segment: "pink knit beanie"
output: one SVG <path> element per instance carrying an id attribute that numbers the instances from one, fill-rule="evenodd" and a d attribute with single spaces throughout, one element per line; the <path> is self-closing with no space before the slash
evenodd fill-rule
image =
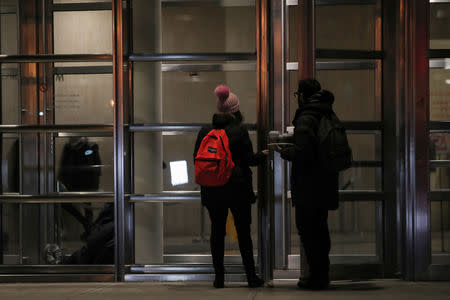
<path id="1" fill-rule="evenodd" d="M 239 100 L 238 98 L 234 93 L 230 92 L 230 90 L 228 86 L 224 85 L 220 85 L 216 87 L 215 91 L 214 91 L 217 98 L 216 101 L 217 108 L 219 112 L 224 113 L 234 113 L 240 110 Z"/>

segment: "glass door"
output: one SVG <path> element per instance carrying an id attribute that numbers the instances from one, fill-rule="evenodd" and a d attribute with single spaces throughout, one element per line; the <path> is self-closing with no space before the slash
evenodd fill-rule
<path id="1" fill-rule="evenodd" d="M 112 55 L 111 2 L 98 3 L 18 0 L 14 1 L 1 1 L 1 35 L 2 73 L 1 116 L 2 148 L 2 168 L 1 223 L 2 241 L 0 251 L 3 264 L 0 268 L 0 280 L 15 280 L 4 274 L 14 273 L 16 280 L 89 280 L 110 281 L 114 279 L 114 253 L 113 156 Z"/>
<path id="2" fill-rule="evenodd" d="M 338 210 L 329 212 L 328 220 L 331 237 L 331 278 L 350 278 L 356 274 L 361 277 L 371 277 L 382 276 L 384 256 L 384 223 L 383 207 L 388 195 L 384 193 L 386 188 L 391 189 L 384 181 L 384 173 L 396 166 L 383 163 L 383 124 L 388 121 L 383 118 L 382 80 L 381 15 L 381 1 L 283 1 L 283 4 L 273 4 L 278 15 L 274 15 L 274 22 L 282 24 L 276 33 L 283 36 L 280 50 L 274 50 L 274 68 L 284 80 L 275 83 L 276 98 L 274 108 L 274 129 L 283 134 L 289 134 L 291 123 L 297 108 L 297 101 L 294 96 L 298 80 L 303 78 L 314 77 L 321 83 L 322 88 L 330 90 L 335 96 L 334 110 L 346 126 L 350 144 L 353 150 L 354 160 L 352 168 L 341 173 L 339 180 L 340 206 Z M 275 217 L 275 278 L 299 278 L 299 268 L 302 275 L 307 275 L 307 265 L 295 224 L 295 213 L 291 203 L 290 182 L 290 165 L 274 155 L 275 201 L 274 211 Z M 277 186 L 284 186 L 283 190 L 277 190 Z"/>
<path id="3" fill-rule="evenodd" d="M 195 1 L 154 1 L 132 0 L 128 5 L 131 26 L 128 62 L 130 84 L 127 91 L 130 96 L 129 109 L 129 142 L 131 186 L 132 192 L 129 198 L 132 223 L 127 225 L 132 237 L 128 240 L 130 248 L 130 266 L 124 279 L 129 281 L 154 280 L 187 280 L 210 279 L 213 273 L 209 239 L 211 226 L 207 210 L 200 203 L 200 187 L 195 183 L 193 153 L 197 134 L 202 126 L 211 124 L 216 108 L 214 90 L 217 85 L 226 84 L 240 98 L 240 106 L 255 150 L 257 146 L 257 114 L 258 96 L 256 51 L 257 31 L 257 6 L 254 1 L 223 1 L 211 3 Z M 244 280 L 237 240 L 232 223 L 227 224 L 229 231 L 225 239 L 225 263 L 231 280 Z M 257 205 L 252 208 L 252 233 L 254 244 L 254 255 L 258 254 L 258 220 Z M 254 189 L 258 186 L 257 171 L 254 167 Z"/>

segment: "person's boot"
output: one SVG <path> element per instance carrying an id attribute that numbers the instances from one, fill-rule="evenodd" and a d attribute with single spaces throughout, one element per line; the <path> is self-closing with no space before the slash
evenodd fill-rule
<path id="1" fill-rule="evenodd" d="M 216 273 L 215 278 L 213 285 L 216 288 L 224 288 L 224 274 L 217 274 Z"/>
<path id="2" fill-rule="evenodd" d="M 311 277 L 308 277 L 304 278 L 299 278 L 299 280 L 297 283 L 298 288 L 313 290 L 323 290 L 328 288 L 330 283 L 329 279 L 328 277 L 324 277 L 319 279 L 312 279 Z"/>
<path id="3" fill-rule="evenodd" d="M 264 285 L 264 280 L 259 277 L 254 273 L 253 274 L 247 275 L 248 286 L 251 288 L 255 288 L 260 287 Z"/>

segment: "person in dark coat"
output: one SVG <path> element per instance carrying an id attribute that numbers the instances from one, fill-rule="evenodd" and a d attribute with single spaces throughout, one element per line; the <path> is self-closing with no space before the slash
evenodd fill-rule
<path id="1" fill-rule="evenodd" d="M 204 137 L 213 129 L 225 129 L 229 140 L 229 147 L 235 167 L 228 183 L 219 187 L 211 187 L 201 186 L 201 202 L 208 210 L 211 222 L 211 230 L 210 245 L 215 273 L 214 288 L 224 288 L 224 240 L 226 233 L 226 222 L 229 208 L 231 210 L 236 228 L 239 246 L 249 286 L 256 287 L 263 285 L 264 281 L 256 275 L 250 227 L 251 223 L 251 206 L 256 200 L 252 185 L 252 172 L 249 166 L 255 166 L 264 163 L 268 150 L 261 151 L 255 154 L 246 127 L 242 124 L 243 117 L 239 109 L 239 100 L 236 95 L 230 92 L 228 86 L 220 85 L 215 90 L 218 113 L 213 114 L 212 125 L 202 128 L 198 134 L 194 151 L 194 160 Z"/>
<path id="2" fill-rule="evenodd" d="M 75 251 L 69 256 L 64 256 L 60 247 L 56 244 L 47 244 L 44 250 L 44 259 L 49 264 L 114 264 L 114 250 L 115 246 L 114 237 L 114 203 L 106 203 L 91 227 L 85 243 L 80 249 Z"/>
<path id="3" fill-rule="evenodd" d="M 322 289 L 329 286 L 329 254 L 331 246 L 328 224 L 328 210 L 334 210 L 338 208 L 338 173 L 332 173 L 326 172 L 320 168 L 317 155 L 317 131 L 320 119 L 324 116 L 331 113 L 334 97 L 332 93 L 321 89 L 320 83 L 314 79 L 300 80 L 296 94 L 299 107 L 292 122 L 294 126 L 293 146 L 278 149 L 282 158 L 292 162 L 291 177 L 291 192 L 295 213 L 296 225 L 305 251 L 308 264 L 310 268 L 310 276 L 299 280 L 298 287 L 314 289 Z"/>

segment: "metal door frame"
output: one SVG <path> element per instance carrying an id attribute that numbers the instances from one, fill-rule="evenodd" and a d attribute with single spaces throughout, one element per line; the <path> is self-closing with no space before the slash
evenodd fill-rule
<path id="1" fill-rule="evenodd" d="M 207 66 L 207 70 L 225 70 L 224 67 L 239 70 L 250 67 L 247 65 L 239 65 L 241 61 L 255 61 L 257 80 L 257 124 L 247 124 L 249 130 L 255 130 L 258 138 L 258 149 L 262 149 L 266 143 L 266 137 L 268 117 L 268 104 L 269 72 L 266 67 L 269 59 L 268 40 L 266 33 L 268 29 L 267 19 L 268 11 L 267 0 L 255 0 L 256 20 L 256 53 L 208 53 L 186 54 L 134 54 L 132 47 L 132 26 L 122 31 L 127 32 L 128 53 L 124 56 L 128 70 L 132 69 L 135 62 L 183 61 L 208 62 L 215 61 Z M 166 281 L 189 280 L 211 280 L 215 277 L 212 265 L 208 262 L 210 255 L 188 255 L 173 258 L 172 263 L 160 265 L 136 265 L 133 260 L 134 244 L 133 238 L 127 238 L 125 242 L 133 245 L 127 246 L 128 250 L 122 249 L 123 254 L 117 254 L 128 258 L 121 258 L 125 267 L 123 272 L 115 279 L 129 281 Z M 270 277 L 271 270 L 270 261 L 270 245 L 264 242 L 269 240 L 270 228 L 270 197 L 267 197 L 267 171 L 263 168 L 258 168 L 258 263 L 262 275 L 266 278 Z M 124 129 L 132 141 L 134 133 L 139 132 L 149 132 L 172 131 L 190 133 L 198 131 L 204 124 L 193 123 L 185 124 L 173 124 L 167 123 L 155 124 L 134 124 L 131 101 L 133 93 L 133 73 L 129 71 L 128 76 L 128 90 L 124 92 L 130 98 L 129 107 L 129 125 Z M 133 173 L 129 173 L 132 194 L 124 201 L 130 203 L 200 201 L 199 192 L 164 192 L 160 194 L 153 194 L 139 195 L 133 193 Z M 121 234 L 132 236 L 133 227 L 132 205 L 125 205 L 124 215 L 117 225 L 125 228 L 120 230 Z M 232 271 L 226 275 L 228 280 L 237 281 L 246 281 L 242 266 L 227 265 L 227 269 Z M 172 65 L 162 66 L 163 71 L 186 70 L 190 68 L 200 68 L 204 71 L 205 65 Z M 228 256 L 224 259 L 231 264 L 240 263 L 240 256 Z M 127 1 L 128 18 L 127 23 L 131 25 L 131 0 Z M 222 65 L 220 61 L 235 61 L 234 66 Z M 122 18 L 117 13 L 122 10 L 117 8 L 114 18 Z M 128 146 L 132 152 L 132 142 Z M 129 170 L 133 169 L 133 159 Z M 131 216 L 125 221 L 125 216 Z M 121 201 L 119 196 L 116 201 Z M 184 5 L 181 1 L 179 5 Z"/>

